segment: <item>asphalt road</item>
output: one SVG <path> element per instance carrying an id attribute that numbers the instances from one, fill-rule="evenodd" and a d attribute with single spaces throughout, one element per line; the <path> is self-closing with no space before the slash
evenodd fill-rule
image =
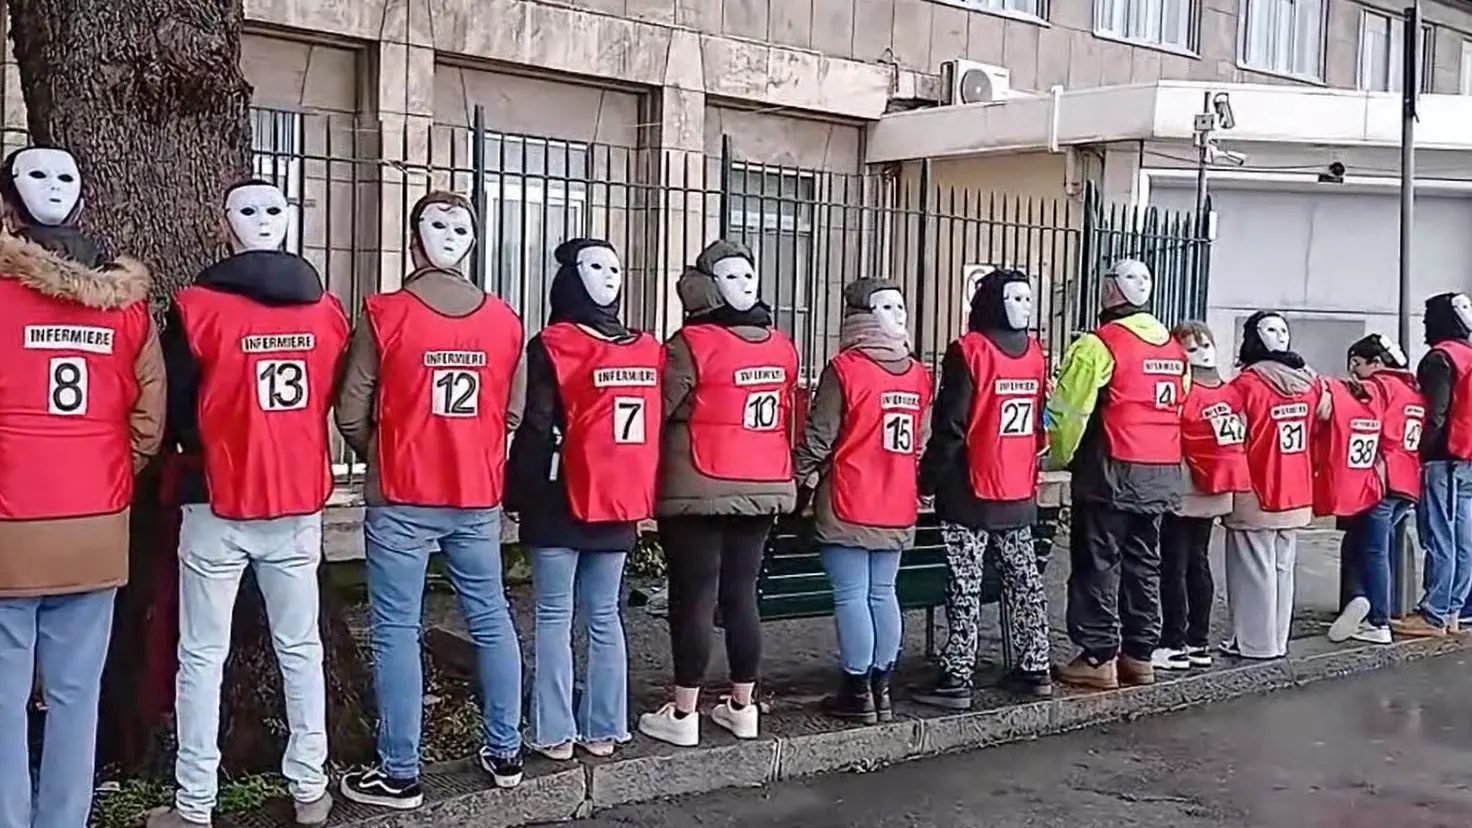
<path id="1" fill-rule="evenodd" d="M 1467 828 L 1472 825 L 1472 663 L 1458 655 L 1213 707 L 961 755 L 909 763 L 875 773 L 842 775 L 613 810 L 576 825 L 580 828 L 656 828 L 681 826 L 828 828 L 1111 828 L 1122 826 L 1181 828 Z"/>

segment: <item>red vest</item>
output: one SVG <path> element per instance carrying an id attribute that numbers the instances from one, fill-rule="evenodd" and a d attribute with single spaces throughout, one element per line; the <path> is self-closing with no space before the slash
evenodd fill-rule
<path id="1" fill-rule="evenodd" d="M 1228 382 L 1215 387 L 1193 384 L 1187 394 L 1183 408 L 1181 429 L 1183 458 L 1190 472 L 1194 488 L 1203 495 L 1250 491 L 1251 487 L 1245 448 L 1246 429 L 1239 391 Z"/>
<path id="2" fill-rule="evenodd" d="M 1298 395 L 1284 397 L 1252 371 L 1244 371 L 1231 382 L 1240 392 L 1247 429 L 1247 456 L 1252 489 L 1264 511 L 1279 512 L 1310 506 L 1313 500 L 1313 463 L 1309 448 L 1315 427 L 1315 411 L 1320 391 L 1317 385 Z"/>
<path id="3" fill-rule="evenodd" d="M 1455 340 L 1448 340 L 1437 344 L 1433 350 L 1439 350 L 1449 358 L 1456 373 L 1447 420 L 1447 451 L 1453 457 L 1460 460 L 1472 460 L 1472 344 Z"/>
<path id="4" fill-rule="evenodd" d="M 151 323 L 146 301 L 118 309 L 97 309 L 44 295 L 7 276 L 0 279 L 0 478 L 0 520 L 60 519 L 118 513 L 129 506 L 133 492 L 133 462 L 130 437 L 130 416 L 139 393 L 135 371 L 136 361 L 148 338 Z M 15 550 L 15 554 L 46 555 L 45 549 Z"/>
<path id="5" fill-rule="evenodd" d="M 915 525 L 918 512 L 918 459 L 923 447 L 919 445 L 920 419 L 931 401 L 932 383 L 928 370 L 913 359 L 906 373 L 895 376 L 858 349 L 849 349 L 834 357 L 831 363 L 842 390 L 844 402 L 843 419 L 832 457 L 831 494 L 834 515 L 851 524 L 888 528 L 907 528 Z"/>
<path id="6" fill-rule="evenodd" d="M 1382 413 L 1382 429 L 1379 450 L 1385 463 L 1386 487 L 1389 493 L 1418 501 L 1422 491 L 1422 472 L 1419 447 L 1425 415 L 1425 402 L 1409 373 L 1383 371 L 1372 375 L 1367 387 L 1378 396 Z"/>
<path id="7" fill-rule="evenodd" d="M 1318 425 L 1313 436 L 1314 471 L 1314 513 L 1321 516 L 1349 517 L 1361 513 L 1384 498 L 1384 488 L 1375 464 L 1379 458 L 1382 425 L 1379 405 L 1374 401 L 1367 403 L 1355 398 L 1342 381 L 1330 379 L 1324 383 L 1325 392 L 1331 395 L 1333 411 L 1329 420 Z"/>
<path id="8" fill-rule="evenodd" d="M 720 325 L 687 325 L 680 331 L 689 346 L 696 374 L 688 425 L 693 465 L 702 476 L 720 479 L 756 482 L 786 481 L 793 478 L 791 456 L 792 400 L 797 377 L 798 356 L 789 338 L 774 329 L 764 341 L 750 342 Z"/>
<path id="9" fill-rule="evenodd" d="M 1152 464 L 1172 464 L 1181 462 L 1181 414 L 1186 366 L 1184 350 L 1172 337 L 1161 345 L 1150 344 L 1120 322 L 1109 322 L 1095 332 L 1110 352 L 1114 364 L 1110 381 L 1103 391 L 1102 424 L 1109 456 L 1117 461 Z"/>
<path id="10" fill-rule="evenodd" d="M 349 337 L 349 324 L 338 299 L 329 293 L 313 304 L 268 307 L 241 296 L 195 286 L 178 293 L 175 300 L 185 335 L 201 370 L 197 414 L 203 449 L 204 468 L 212 511 L 223 518 L 238 520 L 270 519 L 316 513 L 325 506 L 333 485 L 329 461 L 328 418 L 337 370 Z"/>
<path id="11" fill-rule="evenodd" d="M 1041 420 L 1045 392 L 1047 368 L 1044 354 L 1036 339 L 1030 338 L 1026 351 L 1019 357 L 1010 357 L 983 334 L 970 332 L 960 338 L 959 343 L 973 386 L 970 415 L 965 437 L 969 478 L 973 494 L 979 499 L 989 501 L 1018 501 L 1035 498 L 1038 485 L 1038 454 L 1043 444 Z"/>
<path id="12" fill-rule="evenodd" d="M 487 295 L 479 309 L 461 318 L 439 314 L 412 293 L 402 290 L 368 297 L 365 311 L 379 350 L 379 379 L 376 398 L 376 461 L 382 494 L 387 502 L 420 506 L 480 509 L 497 507 L 502 499 L 507 432 L 506 423 L 511 385 L 522 354 L 523 330 L 518 316 L 500 299 Z"/>
<path id="13" fill-rule="evenodd" d="M 565 421 L 558 463 L 554 475 L 562 477 L 573 517 L 585 522 L 626 522 L 643 520 L 653 515 L 662 407 L 660 377 L 663 367 L 663 352 L 657 340 L 642 332 L 630 343 L 619 344 L 591 334 L 572 323 L 556 323 L 544 329 L 540 335 L 554 369 Z"/>

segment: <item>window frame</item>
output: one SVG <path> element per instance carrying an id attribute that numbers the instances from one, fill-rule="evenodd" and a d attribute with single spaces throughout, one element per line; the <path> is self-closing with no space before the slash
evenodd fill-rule
<path id="1" fill-rule="evenodd" d="M 1393 75 L 1399 75 L 1404 56 L 1395 44 L 1404 40 L 1403 35 L 1397 39 L 1394 29 L 1398 26 L 1404 28 L 1404 20 L 1402 16 L 1383 10 L 1361 5 L 1359 12 L 1356 57 L 1356 89 L 1361 91 L 1400 94 L 1405 80 L 1399 77 L 1401 88 L 1391 83 Z M 1386 88 L 1371 88 L 1365 81 L 1366 36 L 1369 20 L 1373 17 L 1385 20 L 1387 24 L 1386 43 Z M 1435 50 L 1435 32 L 1433 24 L 1422 22 L 1422 45 L 1420 67 L 1420 94 L 1430 94 L 1432 90 Z M 1463 56 L 1466 57 L 1466 41 L 1464 41 Z"/>
<path id="2" fill-rule="evenodd" d="M 1242 0 L 1240 8 L 1237 65 L 1242 70 L 1278 76 L 1325 86 L 1325 75 L 1327 59 L 1328 25 L 1330 0 Z M 1263 18 L 1257 13 L 1266 4 L 1273 4 L 1275 10 L 1281 4 L 1295 4 L 1313 2 L 1317 4 L 1317 36 L 1315 40 L 1316 53 L 1312 72 L 1307 73 L 1293 68 L 1284 68 L 1252 61 L 1249 47 L 1253 40 L 1254 22 Z"/>
<path id="3" fill-rule="evenodd" d="M 1199 56 L 1200 40 L 1200 0 L 1159 0 L 1161 39 L 1152 39 L 1147 35 L 1134 35 L 1124 31 L 1119 31 L 1106 27 L 1105 5 L 1116 5 L 1123 8 L 1127 20 L 1126 29 L 1136 16 L 1132 7 L 1150 0 L 1093 0 L 1093 33 L 1096 37 L 1192 57 Z M 1184 5 L 1185 31 L 1185 44 L 1167 42 L 1163 36 L 1166 7 L 1174 2 Z"/>
<path id="4" fill-rule="evenodd" d="M 1472 38 L 1462 37 L 1461 42 L 1459 72 L 1459 95 L 1472 95 Z"/>
<path id="5" fill-rule="evenodd" d="M 979 13 L 988 14 L 1047 26 L 1050 9 L 1050 0 L 1030 0 L 1036 11 L 1029 11 L 1005 8 L 1005 0 L 1001 0 L 995 5 L 989 0 L 930 0 L 933 2 Z"/>

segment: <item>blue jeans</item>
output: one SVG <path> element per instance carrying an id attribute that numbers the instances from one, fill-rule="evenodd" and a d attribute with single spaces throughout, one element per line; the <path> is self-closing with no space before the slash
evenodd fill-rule
<path id="1" fill-rule="evenodd" d="M 496 509 L 452 509 L 394 505 L 368 508 L 364 524 L 375 682 L 380 712 L 377 748 L 383 773 L 392 779 L 415 779 L 419 776 L 423 686 L 420 642 L 423 596 L 429 558 L 436 543 L 446 557 L 448 572 L 476 650 L 483 705 L 483 738 L 488 751 L 499 757 L 515 756 L 520 750 L 521 655 L 504 588 L 500 536 L 500 512 Z"/>
<path id="2" fill-rule="evenodd" d="M 1458 618 L 1472 588 L 1472 461 L 1436 461 L 1424 463 L 1424 490 L 1420 511 L 1420 537 L 1426 553 L 1425 597 L 1422 612 L 1428 622 L 1443 627 L 1449 620 Z"/>
<path id="3" fill-rule="evenodd" d="M 95 749 L 101 679 L 109 643 L 116 589 L 59 596 L 0 599 L 0 735 L 0 797 L 0 826 L 7 828 L 84 828 L 88 823 L 94 785 Z M 39 665 L 46 710 L 41 768 L 33 796 L 28 744 L 28 705 L 32 693 L 34 670 Z"/>
<path id="4" fill-rule="evenodd" d="M 832 583 L 840 657 L 844 671 L 854 675 L 867 674 L 872 669 L 890 670 L 898 658 L 902 637 L 902 618 L 896 592 L 896 582 L 901 553 L 895 550 L 872 550 L 850 547 L 826 546 L 821 549 L 822 563 Z"/>
<path id="5" fill-rule="evenodd" d="M 1392 570 L 1391 550 L 1394 544 L 1395 528 L 1412 508 L 1412 501 L 1391 495 L 1364 512 L 1354 517 L 1345 535 L 1345 548 L 1352 557 L 1355 579 L 1353 595 L 1365 597 L 1371 603 L 1367 621 L 1374 626 L 1381 627 L 1388 625 L 1391 606 Z"/>
<path id="6" fill-rule="evenodd" d="M 562 548 L 534 548 L 530 550 L 535 594 L 535 672 L 531 707 L 529 742 L 536 747 L 553 747 L 578 740 L 586 742 L 628 742 L 627 681 L 627 651 L 620 611 L 620 589 L 625 552 L 584 551 Z M 588 632 L 587 674 L 574 719 L 574 694 L 572 628 L 575 606 Z"/>

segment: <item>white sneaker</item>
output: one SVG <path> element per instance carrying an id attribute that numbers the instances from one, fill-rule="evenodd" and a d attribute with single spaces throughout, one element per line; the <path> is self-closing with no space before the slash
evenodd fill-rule
<path id="1" fill-rule="evenodd" d="M 1165 648 L 1157 648 L 1152 652 L 1151 664 L 1155 669 L 1170 670 L 1180 670 L 1189 669 L 1190 664 L 1185 651 Z"/>
<path id="2" fill-rule="evenodd" d="M 615 751 L 615 742 L 610 741 L 596 741 L 588 742 L 580 741 L 576 744 L 590 755 L 596 757 L 608 757 L 613 755 Z"/>
<path id="3" fill-rule="evenodd" d="M 738 739 L 756 739 L 758 735 L 759 712 L 755 699 L 740 709 L 733 708 L 729 697 L 726 697 L 712 710 L 710 716 L 713 722 L 729 731 Z"/>
<path id="4" fill-rule="evenodd" d="M 1365 620 L 1370 610 L 1370 604 L 1367 598 L 1358 595 L 1350 601 L 1329 628 L 1327 635 L 1330 641 L 1334 643 L 1341 643 L 1350 639 L 1357 633 Z"/>
<path id="5" fill-rule="evenodd" d="M 699 712 L 693 712 L 681 718 L 675 717 L 676 709 L 674 703 L 667 703 L 657 711 L 640 715 L 638 727 L 639 731 L 649 737 L 680 747 L 696 747 L 699 743 Z"/>
<path id="6" fill-rule="evenodd" d="M 1189 664 L 1193 667 L 1211 667 L 1213 663 L 1212 656 L 1209 647 L 1187 647 L 1186 653 Z"/>
<path id="7" fill-rule="evenodd" d="M 1362 625 L 1351 637 L 1352 640 L 1375 644 L 1388 645 L 1393 642 L 1392 634 L 1389 627 L 1376 627 L 1367 623 Z"/>
<path id="8" fill-rule="evenodd" d="M 548 759 L 555 761 L 570 761 L 574 756 L 573 746 L 572 742 L 566 742 L 561 744 L 545 747 L 527 744 L 528 748 L 534 752 Z"/>

